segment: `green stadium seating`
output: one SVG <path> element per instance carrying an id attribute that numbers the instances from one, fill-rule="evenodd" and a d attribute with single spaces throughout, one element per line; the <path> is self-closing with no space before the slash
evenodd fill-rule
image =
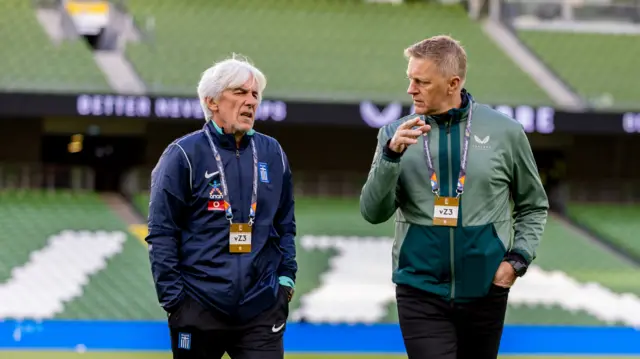
<path id="1" fill-rule="evenodd" d="M 632 204 L 621 204 L 577 203 L 571 203 L 567 208 L 569 216 L 599 236 L 607 240 L 613 245 L 634 257 L 640 262 L 640 240 L 638 234 L 640 231 L 640 223 L 637 221 L 640 217 L 640 205 Z"/>
<path id="2" fill-rule="evenodd" d="M 154 21 L 153 43 L 127 44 L 127 56 L 153 93 L 194 95 L 200 74 L 215 61 L 220 60 L 234 52 L 248 56 L 268 77 L 267 97 L 341 101 L 368 100 L 408 102 L 404 48 L 428 36 L 445 33 L 460 39 L 468 52 L 469 60 L 468 88 L 478 100 L 498 104 L 518 105 L 522 104 L 539 105 L 552 103 L 548 96 L 484 34 L 479 24 L 470 20 L 462 7 L 423 2 L 396 4 L 374 4 L 358 1 L 301 1 L 267 0 L 257 2 L 226 0 L 165 1 L 161 0 L 129 0 L 126 4 L 140 26 Z"/>
<path id="3" fill-rule="evenodd" d="M 142 42 L 127 43 L 125 53 L 151 93 L 163 95 L 194 95 L 200 73 L 214 62 L 235 53 L 246 55 L 265 72 L 269 81 L 266 96 L 271 98 L 343 102 L 364 100 L 409 102 L 404 74 L 406 63 L 401 51 L 408 45 L 434 34 L 449 34 L 461 40 L 469 55 L 468 89 L 480 101 L 498 105 L 552 105 L 553 101 L 484 33 L 479 22 L 471 20 L 462 6 L 427 2 L 408 2 L 394 5 L 369 3 L 362 1 L 267 0 L 259 2 L 224 0 L 163 1 L 159 0 L 128 0 L 125 4 L 144 34 Z M 91 50 L 83 39 L 65 40 L 57 44 L 50 40 L 37 19 L 33 1 L 5 0 L 0 15 L 0 24 L 11 31 L 0 31 L 0 41 L 7 56 L 0 58 L 0 89 L 8 91 L 63 92 L 113 92 L 93 58 Z M 624 86 L 625 80 L 640 76 L 636 61 L 640 36 L 516 30 L 517 37 L 563 81 L 592 107 L 625 110 L 636 109 L 640 91 L 637 86 Z"/>
<path id="4" fill-rule="evenodd" d="M 390 250 L 393 233 L 393 220 L 374 226 L 367 223 L 360 217 L 357 199 L 296 198 L 296 211 L 298 230 L 297 254 L 300 267 L 296 295 L 292 304 L 292 320 L 333 321 L 349 320 L 356 321 L 397 322 L 397 313 L 394 305 L 390 277 L 391 255 Z M 611 325 L 624 324 L 625 312 L 612 311 L 612 307 L 624 308 L 625 304 L 640 308 L 640 269 L 622 260 L 550 215 L 535 267 L 514 289 L 506 321 L 512 324 L 579 324 L 583 325 L 606 324 Z M 147 214 L 148 196 L 142 193 L 134 200 L 142 214 Z M 635 294 L 635 298 L 626 302 L 624 293 Z"/>
<path id="5" fill-rule="evenodd" d="M 97 194 L 60 191 L 0 191 L 0 242 L 0 318 L 129 319 L 166 319 L 157 302 L 149 268 L 144 233 L 135 234 Z M 374 227 L 360 217 L 357 198 L 307 198 L 297 198 L 297 257 L 299 265 L 296 294 L 291 305 L 291 319 L 319 322 L 397 322 L 390 268 L 393 230 L 393 219 Z M 536 262 L 527 275 L 518 281 L 512 291 L 507 317 L 509 324 L 546 324 L 615 325 L 640 323 L 640 268 L 626 262 L 552 215 L 549 219 Z M 133 202 L 144 217 L 148 211 L 148 194 L 140 194 Z M 616 225 L 629 223 L 621 220 Z"/>
<path id="6" fill-rule="evenodd" d="M 101 200 L 97 195 L 90 193 L 47 192 L 33 191 L 0 191 L 0 244 L 3 249 L 0 253 L 0 284 L 0 292 L 9 291 L 14 295 L 0 297 L 0 317 L 13 317 L 30 316 L 42 318 L 87 319 L 158 319 L 164 317 L 158 306 L 149 267 L 146 248 L 132 235 L 127 234 L 127 227 Z M 11 298 L 15 301 L 7 305 Z"/>
<path id="7" fill-rule="evenodd" d="M 636 86 L 625 86 L 629 79 L 640 78 L 640 71 L 637 58 L 640 53 L 640 35 L 619 35 L 575 33 L 562 33 L 542 31 L 519 31 L 518 35 L 523 42 L 536 53 L 539 58 L 548 66 L 579 95 L 595 107 L 616 108 L 623 111 L 638 108 L 638 98 L 640 98 L 640 88 Z"/>
<path id="8" fill-rule="evenodd" d="M 3 0 L 0 15 L 0 42 L 3 54 L 0 58 L 0 86 L 1 90 L 44 92 L 70 92 L 85 91 L 108 92 L 112 91 L 93 59 L 88 45 L 82 40 L 66 40 L 57 45 L 51 41 L 36 18 L 36 13 L 31 1 L 15 0 Z"/>

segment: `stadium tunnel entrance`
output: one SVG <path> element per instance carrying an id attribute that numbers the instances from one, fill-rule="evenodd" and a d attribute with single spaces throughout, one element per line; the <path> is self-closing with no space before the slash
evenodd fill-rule
<path id="1" fill-rule="evenodd" d="M 146 144 L 146 140 L 143 135 L 144 125 L 124 119 L 99 119 L 88 121 L 84 119 L 44 119 L 44 131 L 41 137 L 41 160 L 46 166 L 74 168 L 74 171 L 56 171 L 56 186 L 71 187 L 71 182 L 78 179 L 73 176 L 83 176 L 89 187 L 100 192 L 119 192 L 124 175 L 132 168 L 143 163 Z"/>
<path id="2" fill-rule="evenodd" d="M 564 151 L 557 149 L 541 149 L 537 150 L 534 150 L 534 156 L 542 182 L 549 199 L 550 208 L 553 210 L 564 211 L 564 199 L 562 195 L 562 184 L 566 179 L 566 160 Z"/>
<path id="3" fill-rule="evenodd" d="M 94 190 L 101 192 L 107 191 L 114 192 L 119 191 L 121 178 L 127 170 L 138 163 L 144 150 L 144 139 L 136 136 L 95 136 L 79 134 L 56 135 L 44 135 L 42 139 L 42 161 L 47 164 L 87 167 L 93 169 Z"/>

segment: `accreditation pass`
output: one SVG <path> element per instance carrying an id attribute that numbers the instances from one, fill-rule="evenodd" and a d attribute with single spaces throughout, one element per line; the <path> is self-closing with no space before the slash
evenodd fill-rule
<path id="1" fill-rule="evenodd" d="M 230 235 L 229 248 L 231 253 L 250 253 L 251 251 L 252 227 L 247 223 L 235 223 L 231 225 L 230 231 Z"/>
<path id="2" fill-rule="evenodd" d="M 436 197 L 434 203 L 433 226 L 449 226 L 453 227 L 457 226 L 458 215 L 459 207 L 459 198 L 451 197 Z"/>

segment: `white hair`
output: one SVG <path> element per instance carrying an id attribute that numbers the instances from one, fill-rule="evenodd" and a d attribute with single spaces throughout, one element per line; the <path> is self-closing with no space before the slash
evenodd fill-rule
<path id="1" fill-rule="evenodd" d="M 203 72 L 197 88 L 200 103 L 205 116 L 205 121 L 211 120 L 212 114 L 207 105 L 206 98 L 209 97 L 218 100 L 223 91 L 243 85 L 251 76 L 257 84 L 258 90 L 258 104 L 262 99 L 262 95 L 267 83 L 266 78 L 260 70 L 250 63 L 248 59 L 235 54 L 232 57 L 216 63 L 212 66 Z"/>

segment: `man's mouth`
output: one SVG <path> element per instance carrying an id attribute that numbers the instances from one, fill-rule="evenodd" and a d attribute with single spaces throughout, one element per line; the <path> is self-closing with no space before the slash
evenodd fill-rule
<path id="1" fill-rule="evenodd" d="M 253 114 L 254 113 L 250 112 L 244 111 L 246 112 L 241 112 L 240 115 L 248 118 L 253 119 Z"/>

